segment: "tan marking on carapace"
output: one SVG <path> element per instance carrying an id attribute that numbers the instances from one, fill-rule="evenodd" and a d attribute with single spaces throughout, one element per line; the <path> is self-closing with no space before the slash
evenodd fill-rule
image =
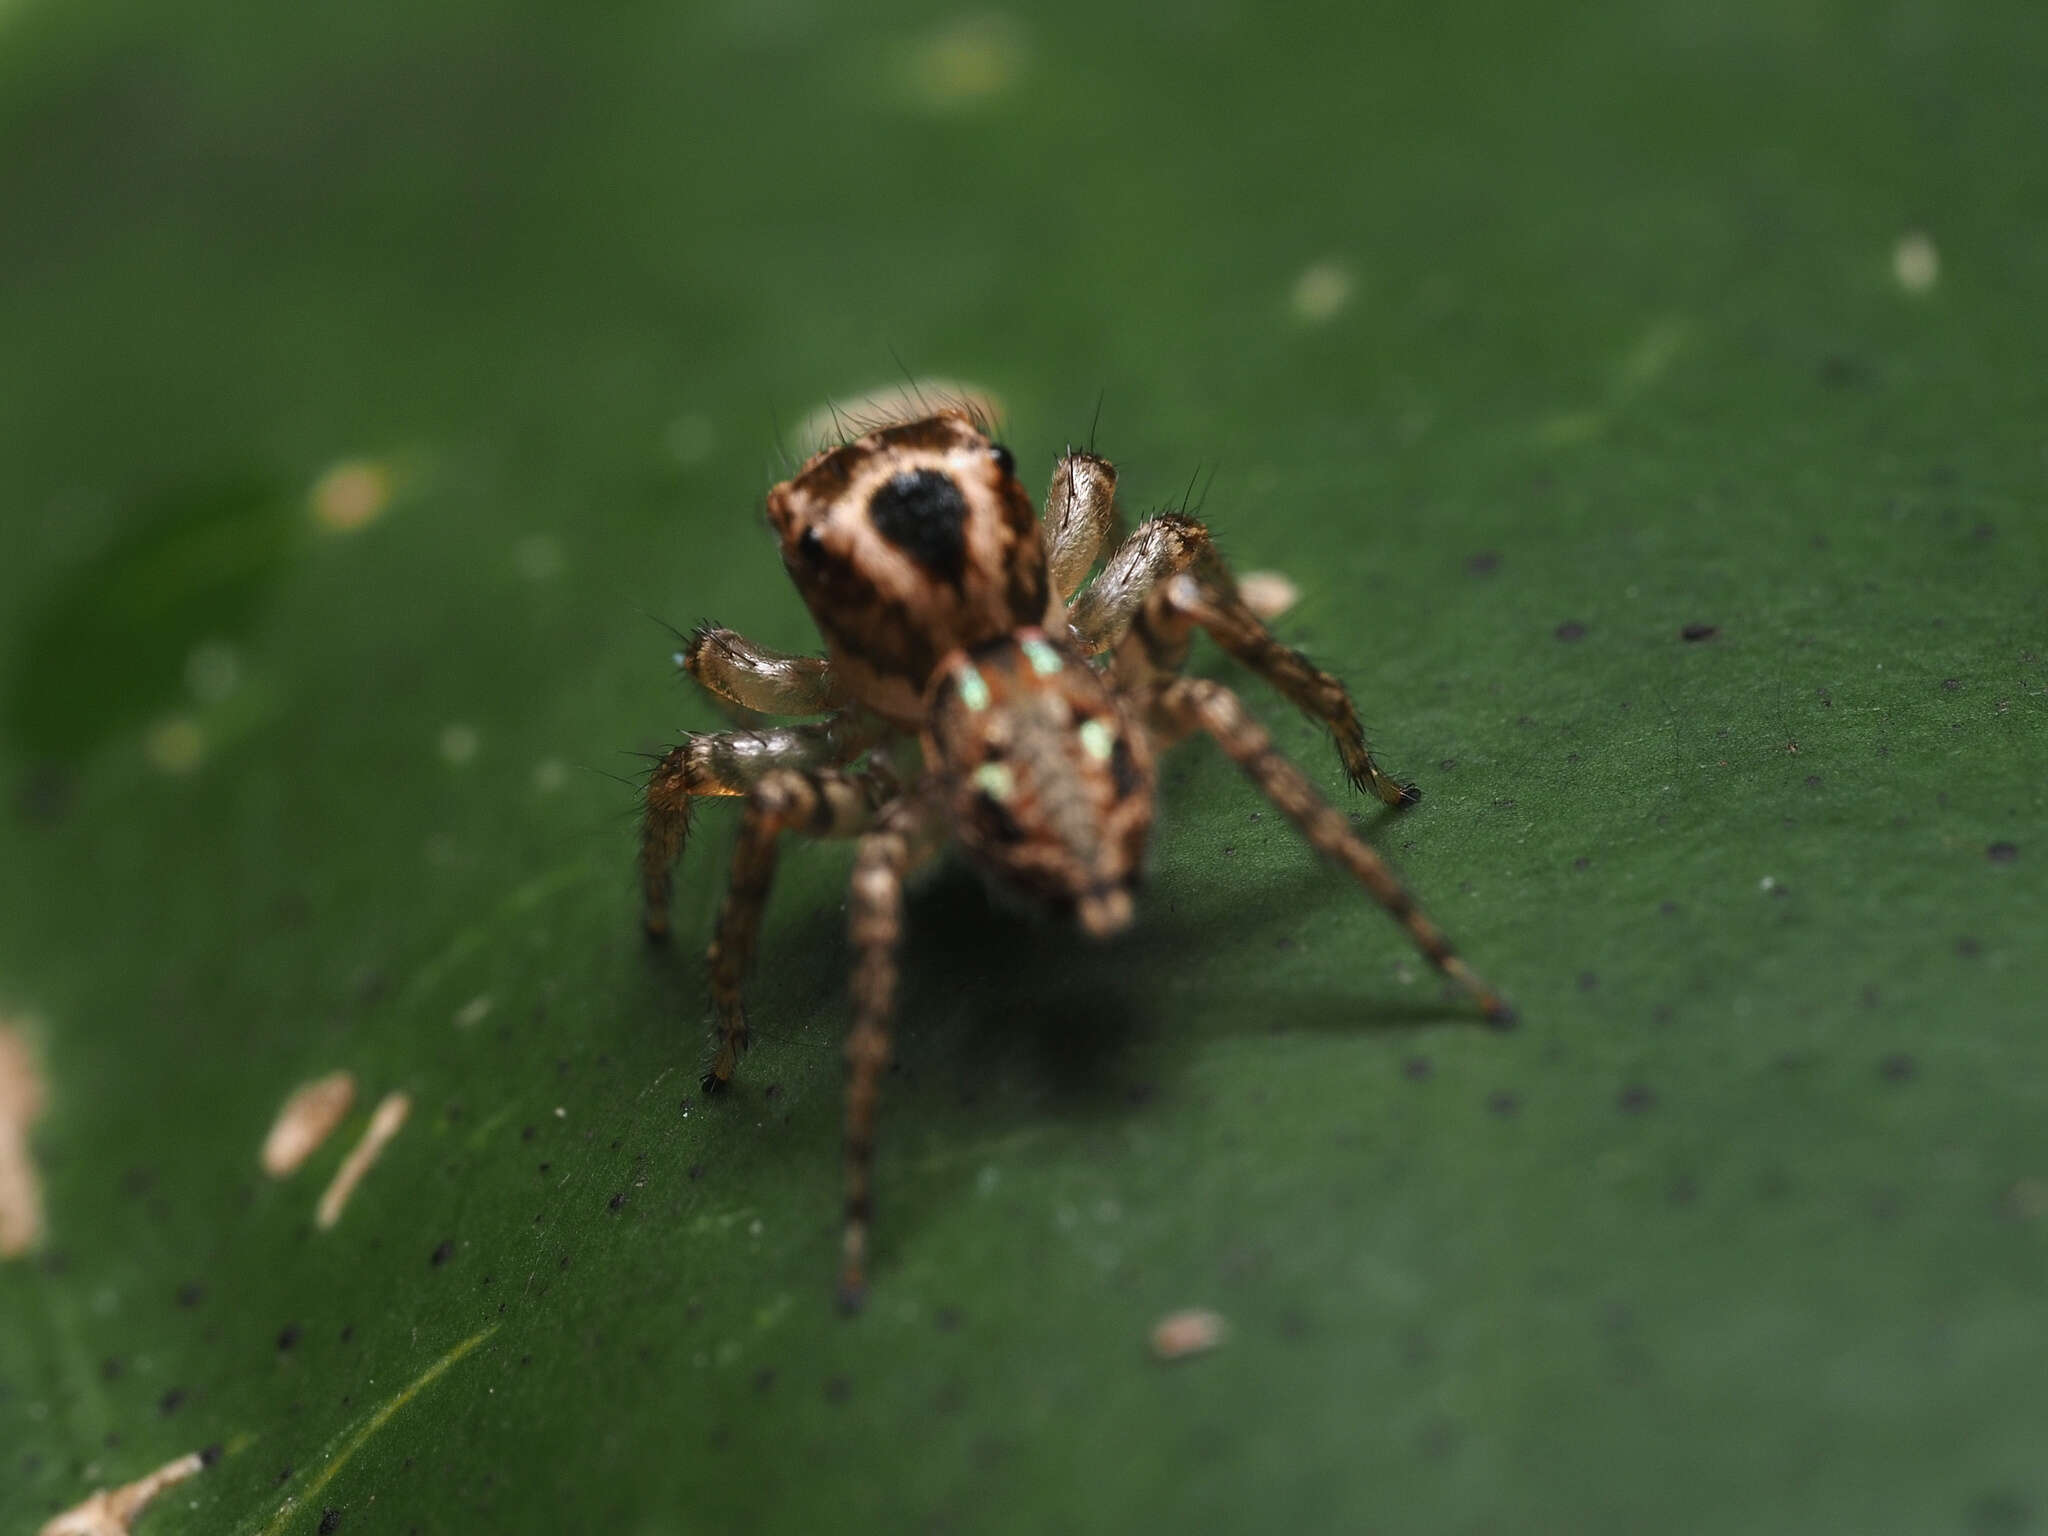
<path id="1" fill-rule="evenodd" d="M 356 1082 L 352 1074 L 342 1069 L 301 1084 L 286 1098 L 264 1142 L 259 1159 L 264 1170 L 272 1178 L 281 1179 L 293 1174 L 333 1132 L 355 1102 Z"/>
<path id="2" fill-rule="evenodd" d="M 1185 1309 L 1168 1315 L 1156 1323 L 1150 1334 L 1150 1345 L 1153 1355 L 1162 1362 L 1173 1362 L 1215 1349 L 1227 1336 L 1227 1322 L 1221 1314 L 1206 1309 Z"/>
<path id="3" fill-rule="evenodd" d="M 97 1491 L 80 1504 L 51 1518 L 40 1529 L 39 1536 L 127 1536 L 136 1519 L 159 1493 L 198 1474 L 206 1464 L 198 1453 L 189 1453 L 167 1463 L 145 1477 L 115 1489 Z"/>
<path id="4" fill-rule="evenodd" d="M 0 1019 L 0 1260 L 27 1254 L 40 1238 L 44 1224 L 40 1181 L 29 1143 L 29 1130 L 46 1105 L 47 1091 L 23 1026 Z"/>
<path id="5" fill-rule="evenodd" d="M 410 1097 L 401 1091 L 385 1095 L 373 1113 L 369 1124 L 357 1144 L 352 1148 L 321 1197 L 316 1210 L 316 1224 L 323 1229 L 332 1228 L 339 1220 L 357 1186 L 404 1124 L 411 1107 Z"/>

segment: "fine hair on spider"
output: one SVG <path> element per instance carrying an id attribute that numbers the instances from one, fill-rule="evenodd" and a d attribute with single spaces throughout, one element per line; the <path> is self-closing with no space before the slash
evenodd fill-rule
<path id="1" fill-rule="evenodd" d="M 1351 874 L 1492 1024 L 1512 1024 L 1510 1006 L 1465 963 L 1384 861 L 1284 755 L 1231 689 L 1182 670 L 1198 629 L 1331 734 L 1350 784 L 1395 809 L 1420 797 L 1376 762 L 1344 685 L 1272 635 L 1264 619 L 1287 602 L 1284 577 L 1239 583 L 1187 498 L 1118 538 L 1091 582 L 1086 577 L 1119 529 L 1116 467 L 1090 450 L 1069 449 L 1057 460 L 1041 517 L 1018 480 L 1014 459 L 973 411 L 943 407 L 917 419 L 879 425 L 815 454 L 766 498 L 783 561 L 826 642 L 822 657 L 773 651 L 713 623 L 694 630 L 677 659 L 696 684 L 744 717 L 795 721 L 687 737 L 661 758 L 646 784 L 640 865 L 647 935 L 667 937 L 671 878 L 700 798 L 740 798 L 740 827 L 708 957 L 714 1024 L 706 1092 L 728 1089 L 751 1037 L 742 994 L 784 833 L 856 840 L 849 903 L 854 1018 L 848 1035 L 840 1302 L 857 1309 L 867 1284 L 874 1132 L 880 1081 L 889 1056 L 905 878 L 950 842 L 993 884 L 1104 938 L 1129 924 L 1154 813 L 1157 753 L 1193 734 L 1208 735 L 1314 848 Z"/>

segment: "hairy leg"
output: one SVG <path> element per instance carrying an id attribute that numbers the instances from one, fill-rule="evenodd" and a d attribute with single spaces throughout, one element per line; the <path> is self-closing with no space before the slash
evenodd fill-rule
<path id="1" fill-rule="evenodd" d="M 1436 968 L 1471 994 L 1489 1021 L 1503 1027 L 1514 1024 L 1513 1010 L 1458 956 L 1448 939 L 1420 910 L 1413 897 L 1377 852 L 1355 835 L 1345 816 L 1323 800 L 1302 772 L 1273 748 L 1268 734 L 1245 710 L 1233 692 L 1211 680 L 1181 678 L 1165 685 L 1155 697 L 1152 711 L 1163 732 L 1172 738 L 1198 728 L 1206 731 L 1317 850 L 1346 868 L 1406 930 L 1414 943 Z"/>
<path id="2" fill-rule="evenodd" d="M 689 735 L 658 762 L 646 785 L 639 868 L 643 887 L 643 923 L 649 938 L 659 941 L 668 935 L 671 872 L 687 841 L 693 803 L 699 797 L 742 795 L 770 771 L 837 765 L 855 757 L 875 740 L 872 726 L 847 716 L 836 716 L 826 721 L 792 727 Z"/>
<path id="3" fill-rule="evenodd" d="M 897 976 L 896 954 L 902 932 L 902 891 L 905 874 L 929 852 L 936 839 L 931 818 L 914 803 L 862 838 L 851 882 L 849 912 L 850 937 L 856 951 L 853 979 L 855 1023 L 846 1043 L 848 1073 L 843 1150 L 845 1185 L 843 1246 L 839 1293 L 842 1310 L 857 1311 L 863 1299 L 870 1222 L 874 1132 L 880 1079 L 890 1055 L 893 1005 Z"/>
<path id="4" fill-rule="evenodd" d="M 893 791 L 893 784 L 878 773 L 856 774 L 837 769 L 804 772 L 777 769 L 752 787 L 733 854 L 730 878 L 708 954 L 715 1023 L 715 1055 L 700 1084 L 707 1093 L 728 1088 L 749 1037 L 741 988 L 757 944 L 761 919 L 777 866 L 780 836 L 797 829 L 819 837 L 850 837 L 866 829 L 877 805 Z"/>
<path id="5" fill-rule="evenodd" d="M 1355 787 L 1391 806 L 1413 804 L 1420 790 L 1385 773 L 1374 760 L 1352 701 L 1342 682 L 1278 639 L 1238 587 L 1203 524 L 1180 514 L 1165 514 L 1142 525 L 1116 553 L 1097 580 L 1072 608 L 1072 623 L 1089 654 L 1117 645 L 1116 671 L 1127 686 L 1177 673 L 1185 663 L 1191 628 L 1199 626 L 1236 659 L 1252 669 L 1306 715 L 1331 729 L 1345 771 Z"/>
<path id="6" fill-rule="evenodd" d="M 681 670 L 716 697 L 760 714 L 787 716 L 816 715 L 834 706 L 838 701 L 826 658 L 781 652 L 754 644 L 732 629 L 705 623 L 694 630 L 677 658 Z"/>
<path id="7" fill-rule="evenodd" d="M 1116 470 L 1109 461 L 1087 452 L 1069 449 L 1055 466 L 1045 508 L 1044 519 L 1049 575 L 1062 600 L 1073 597 L 1119 519 L 1115 503 Z"/>

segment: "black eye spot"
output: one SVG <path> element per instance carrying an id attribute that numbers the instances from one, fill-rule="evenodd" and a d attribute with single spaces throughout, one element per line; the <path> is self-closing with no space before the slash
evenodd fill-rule
<path id="1" fill-rule="evenodd" d="M 1004 475 L 1014 474 L 1015 469 L 1014 454 L 1003 444 L 992 444 L 990 450 L 991 456 Z"/>
<path id="2" fill-rule="evenodd" d="M 956 584 L 961 580 L 966 560 L 964 525 L 968 515 L 967 503 L 952 477 L 930 468 L 899 473 L 874 492 L 869 504 L 869 515 L 881 536 L 927 569 Z"/>
<path id="3" fill-rule="evenodd" d="M 798 553 L 809 563 L 815 565 L 821 563 L 826 555 L 821 532 L 815 524 L 805 528 L 798 540 Z"/>
<path id="4" fill-rule="evenodd" d="M 1014 844 L 1023 840 L 1025 833 L 1008 806 L 987 792 L 979 792 L 974 799 L 974 821 L 980 834 L 988 841 L 1001 844 Z"/>

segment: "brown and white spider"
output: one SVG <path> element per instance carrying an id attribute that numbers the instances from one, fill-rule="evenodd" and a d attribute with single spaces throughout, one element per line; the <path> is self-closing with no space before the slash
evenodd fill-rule
<path id="1" fill-rule="evenodd" d="M 648 783 L 640 864 L 649 937 L 667 936 L 670 881 L 698 796 L 744 796 L 744 812 L 709 957 L 716 1049 L 703 1088 L 726 1089 L 750 1037 L 741 994 L 784 832 L 859 839 L 849 891 L 854 1003 L 844 1127 L 845 1220 L 840 1300 L 856 1308 L 864 1291 L 876 1101 L 889 1043 L 905 875 L 952 839 L 991 882 L 1070 917 L 1089 935 L 1109 936 L 1128 924 L 1153 812 L 1155 748 L 1205 730 L 1317 849 L 1351 871 L 1437 968 L 1469 991 L 1490 1022 L 1512 1024 L 1512 1011 L 1456 954 L 1399 881 L 1221 683 L 1180 675 L 1196 627 L 1332 731 L 1348 778 L 1392 807 L 1419 797 L 1376 766 L 1344 685 L 1271 635 L 1194 517 L 1166 512 L 1141 523 L 1083 591 L 1082 582 L 1117 521 L 1114 466 L 1091 453 L 1069 450 L 1056 465 L 1042 525 L 1016 476 L 1013 458 L 967 411 L 948 411 L 881 429 L 814 456 L 766 499 L 785 564 L 828 644 L 826 659 L 769 651 L 722 627 L 700 627 L 679 659 L 693 680 L 732 705 L 764 715 L 823 717 L 803 725 L 692 735 L 661 758 Z"/>

